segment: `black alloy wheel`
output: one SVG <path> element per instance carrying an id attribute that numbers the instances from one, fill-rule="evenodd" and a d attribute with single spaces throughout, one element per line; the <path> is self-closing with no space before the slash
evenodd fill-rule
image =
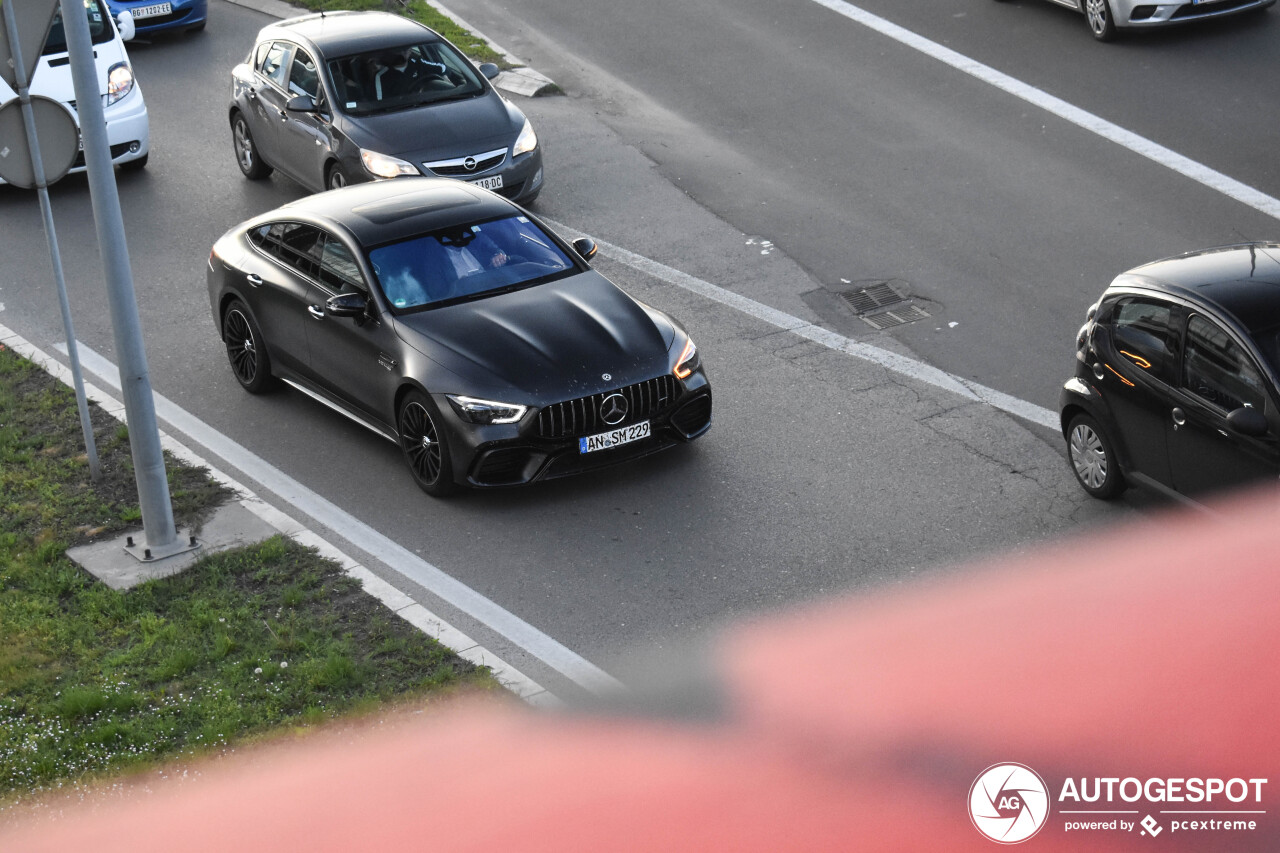
<path id="1" fill-rule="evenodd" d="M 246 120 L 241 112 L 236 112 L 232 118 L 233 140 L 238 165 L 243 174 L 251 180 L 258 180 L 268 177 L 274 169 L 265 163 L 261 158 L 254 142 Z"/>
<path id="2" fill-rule="evenodd" d="M 223 326 L 223 338 L 231 368 L 240 385 L 247 391 L 254 394 L 262 393 L 274 385 L 270 361 L 261 332 L 243 303 L 236 301 L 229 305 L 224 315 Z"/>
<path id="3" fill-rule="evenodd" d="M 439 416 L 426 396 L 414 390 L 406 396 L 401 405 L 397 420 L 401 447 L 411 474 L 419 487 L 432 496 L 441 497 L 454 492 L 457 487 L 453 480 L 452 467 L 446 440 L 442 432 L 437 426 Z"/>
<path id="4" fill-rule="evenodd" d="M 1067 433 L 1068 452 L 1073 471 L 1080 485 L 1093 497 L 1104 500 L 1113 498 L 1125 490 L 1126 484 L 1118 465 L 1111 440 L 1091 416 L 1080 412 L 1071 420 Z"/>
<path id="5" fill-rule="evenodd" d="M 339 164 L 335 163 L 330 166 L 327 174 L 326 183 L 326 189 L 332 190 L 341 188 L 347 186 L 349 182 L 344 172 Z"/>

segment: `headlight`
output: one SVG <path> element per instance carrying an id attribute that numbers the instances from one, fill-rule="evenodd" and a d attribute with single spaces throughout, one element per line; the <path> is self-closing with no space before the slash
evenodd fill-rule
<path id="1" fill-rule="evenodd" d="M 527 411 L 527 406 L 492 401 L 451 394 L 446 396 L 456 413 L 465 421 L 476 424 L 508 424 L 518 422 Z"/>
<path id="2" fill-rule="evenodd" d="M 400 159 L 369 150 L 360 149 L 361 158 L 365 167 L 369 173 L 379 178 L 392 178 L 404 175 L 418 175 L 419 171 L 414 165 Z"/>
<path id="3" fill-rule="evenodd" d="M 684 347 L 673 369 L 673 373 L 677 378 L 684 379 L 700 368 L 701 364 L 696 345 L 691 339 L 687 339 Z"/>
<path id="4" fill-rule="evenodd" d="M 134 78 L 128 63 L 121 62 L 114 65 L 109 69 L 107 80 L 107 106 L 114 104 L 128 95 L 134 89 Z"/>
<path id="5" fill-rule="evenodd" d="M 522 129 L 514 144 L 512 152 L 513 157 L 533 151 L 537 147 L 538 141 L 535 133 L 530 122 L 526 119 Z"/>

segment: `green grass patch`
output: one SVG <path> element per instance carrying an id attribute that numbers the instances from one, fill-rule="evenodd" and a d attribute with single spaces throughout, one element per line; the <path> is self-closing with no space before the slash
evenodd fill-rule
<path id="1" fill-rule="evenodd" d="M 95 406 L 91 407 L 103 478 L 91 482 L 73 394 L 42 371 L 0 346 L 0 806 L 22 801 L 31 794 L 69 786 L 328 720 L 341 714 L 366 712 L 394 700 L 421 701 L 467 689 L 499 689 L 489 672 L 461 659 L 392 614 L 331 562 L 288 539 L 276 537 L 256 546 L 208 556 L 182 574 L 119 592 L 98 582 L 65 556 L 66 548 L 102 537 L 119 536 L 140 517 L 126 432 Z M 167 459 L 175 521 L 194 529 L 230 494 L 203 471 Z"/>

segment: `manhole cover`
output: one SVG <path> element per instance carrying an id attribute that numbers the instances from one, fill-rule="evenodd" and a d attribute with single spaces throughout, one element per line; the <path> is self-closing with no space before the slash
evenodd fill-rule
<path id="1" fill-rule="evenodd" d="M 917 306 L 888 280 L 839 294 L 860 318 L 877 330 L 910 323 L 930 316 L 927 312 Z"/>

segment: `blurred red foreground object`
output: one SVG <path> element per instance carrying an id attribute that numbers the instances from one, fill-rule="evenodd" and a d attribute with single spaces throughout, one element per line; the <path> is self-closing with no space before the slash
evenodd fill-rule
<path id="1" fill-rule="evenodd" d="M 699 722 L 613 714 L 552 714 L 469 703 L 363 736 L 320 734 L 299 747 L 253 750 L 208 768 L 200 779 L 110 808 L 12 828 L 0 834 L 3 851 L 557 851 L 992 851 L 1002 847 L 980 831 L 1036 832 L 1023 843 L 1027 851 L 1278 851 L 1280 844 L 1280 693 L 1275 660 L 1280 644 L 1280 507 L 1269 497 L 1227 505 L 1219 517 L 1180 514 L 1091 535 L 1049 550 L 886 593 L 837 602 L 749 624 L 725 636 L 713 655 L 724 703 L 718 719 Z M 1042 777 L 1049 809 L 1038 818 L 1014 798 L 992 817 L 971 818 L 970 791 L 985 768 L 1017 761 Z M 1190 802 L 1191 779 L 1247 780 L 1247 798 Z M 1113 778 L 1111 801 L 1059 800 L 1067 780 L 1089 792 Z M 1254 829 L 1212 828 L 1223 821 L 1254 821 Z M 1135 784 L 1146 787 L 1141 799 L 1127 800 Z"/>

